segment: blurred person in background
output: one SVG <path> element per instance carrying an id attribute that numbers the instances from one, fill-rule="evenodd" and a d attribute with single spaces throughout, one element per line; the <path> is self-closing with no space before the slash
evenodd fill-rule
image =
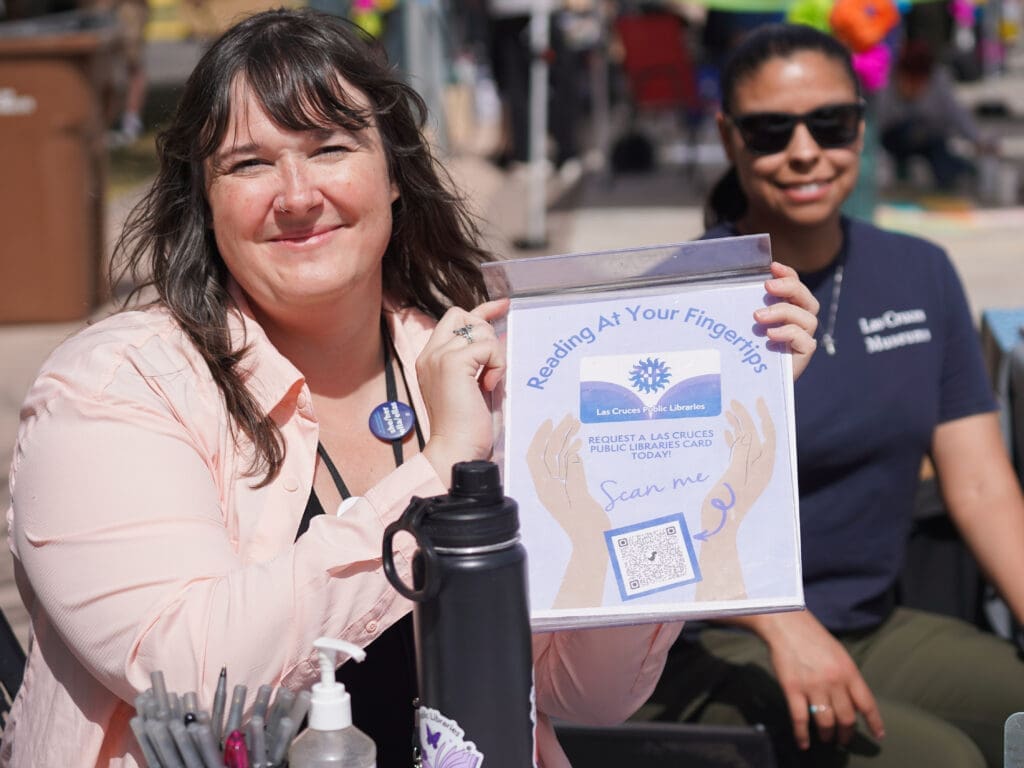
<path id="1" fill-rule="evenodd" d="M 969 110 L 958 101 L 950 74 L 937 61 L 929 44 L 923 40 L 907 40 L 901 49 L 888 86 L 880 92 L 875 105 L 880 141 L 894 162 L 896 176 L 901 182 L 909 179 L 909 164 L 912 158 L 919 157 L 926 161 L 936 185 L 947 191 L 961 180 L 975 177 L 976 165 L 953 149 L 951 140 L 956 136 L 966 140 L 977 154 L 993 153 L 997 151 L 996 141 L 982 133 Z"/>
<path id="2" fill-rule="evenodd" d="M 502 142 L 492 159 L 500 167 L 507 167 L 512 163 L 527 163 L 530 159 L 530 95 L 532 51 L 530 37 L 530 19 L 534 6 L 531 0 L 486 0 L 489 23 L 489 41 L 492 73 L 500 95 L 502 108 Z M 547 132 L 554 142 L 554 168 L 573 167 L 579 162 L 578 128 L 581 78 L 584 74 L 578 65 L 578 58 L 567 44 L 561 22 L 561 7 L 564 3 L 559 0 L 551 5 L 547 58 L 550 84 Z"/>
<path id="3" fill-rule="evenodd" d="M 113 127 L 108 136 L 108 143 L 114 147 L 131 144 L 141 136 L 144 128 L 142 116 L 147 92 L 147 79 L 144 59 L 145 29 L 149 16 L 148 0 L 81 0 L 78 6 L 84 10 L 112 14 L 117 25 L 117 71 L 106 96 L 107 118 Z"/>

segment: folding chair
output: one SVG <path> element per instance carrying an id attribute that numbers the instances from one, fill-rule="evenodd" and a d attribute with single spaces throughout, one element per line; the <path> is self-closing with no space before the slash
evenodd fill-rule
<path id="1" fill-rule="evenodd" d="M 615 20 L 615 30 L 624 52 L 622 65 L 628 87 L 631 106 L 630 135 L 635 134 L 638 116 L 644 112 L 673 112 L 687 135 L 687 167 L 691 176 L 696 166 L 697 134 L 705 112 L 699 89 L 696 70 L 686 42 L 684 24 L 678 16 L 664 11 L 626 12 Z"/>

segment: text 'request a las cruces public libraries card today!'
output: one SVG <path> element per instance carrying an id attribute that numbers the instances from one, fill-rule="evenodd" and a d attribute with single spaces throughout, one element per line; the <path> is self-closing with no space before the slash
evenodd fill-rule
<path id="1" fill-rule="evenodd" d="M 766 303 L 767 266 L 755 275 L 623 289 L 513 297 L 507 320 L 508 369 L 503 400 L 505 492 L 519 503 L 522 535 L 528 553 L 531 609 L 535 628 L 599 625 L 792 609 L 802 605 L 791 374 L 788 350 L 768 342 L 753 320 L 753 311 Z"/>

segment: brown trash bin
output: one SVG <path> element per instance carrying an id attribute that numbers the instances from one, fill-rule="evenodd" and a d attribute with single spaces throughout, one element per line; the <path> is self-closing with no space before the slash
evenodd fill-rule
<path id="1" fill-rule="evenodd" d="M 112 16 L 69 12 L 0 24 L 0 180 L 0 323 L 69 321 L 84 318 L 98 305 L 103 289 L 105 182 L 107 162 L 102 92 L 110 71 L 110 57 L 117 29 Z"/>

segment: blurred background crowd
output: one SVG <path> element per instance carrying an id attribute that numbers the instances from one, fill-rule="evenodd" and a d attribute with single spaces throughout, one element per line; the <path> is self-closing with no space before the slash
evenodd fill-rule
<path id="1" fill-rule="evenodd" d="M 875 205 L 878 188 L 965 194 L 989 204 L 1015 205 L 1020 191 L 1017 110 L 1000 93 L 965 105 L 956 95 L 957 86 L 997 81 L 1009 75 L 1021 34 L 1022 0 L 666 0 L 662 2 L 595 0 L 301 0 L 273 3 L 250 0 L 0 0 L 0 66 L 23 54 L 28 38 L 50 44 L 52 57 L 61 58 L 61 38 L 73 30 L 92 33 L 96 48 L 88 67 L 109 149 L 124 149 L 158 128 L 173 104 L 175 83 L 147 70 L 147 60 L 169 56 L 194 60 L 189 54 L 245 13 L 276 5 L 307 5 L 350 18 L 383 42 L 392 60 L 405 72 L 430 104 L 441 149 L 481 153 L 503 170 L 541 158 L 566 183 L 588 170 L 642 172 L 667 159 L 696 167 L 717 106 L 717 75 L 724 56 L 744 32 L 775 19 L 801 22 L 832 33 L 852 50 L 869 102 L 869 139 L 865 154 L 863 191 L 851 202 L 852 212 L 863 214 Z M 540 118 L 529 98 L 537 63 L 544 65 L 546 140 L 531 154 L 531 128 Z"/>

